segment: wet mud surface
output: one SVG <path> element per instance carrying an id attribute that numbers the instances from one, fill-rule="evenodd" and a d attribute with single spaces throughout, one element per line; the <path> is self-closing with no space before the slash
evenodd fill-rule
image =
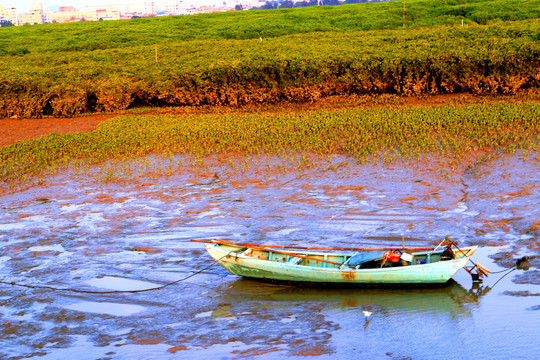
<path id="1" fill-rule="evenodd" d="M 93 116 L 73 118 L 21 119 L 14 118 L 4 119 L 0 119 L 0 146 L 5 146 L 23 140 L 27 140 L 37 138 L 53 133 L 68 133 L 88 131 L 94 130 L 98 124 L 114 116 L 112 115 L 97 115 Z"/>
<path id="2" fill-rule="evenodd" d="M 499 156 L 485 163 L 476 155 L 445 173 L 444 160 L 435 157 L 407 163 L 356 164 L 344 156 L 318 157 L 304 154 L 276 157 L 153 158 L 127 165 L 107 164 L 83 171 L 72 169 L 46 180 L 44 185 L 0 196 L 0 281 L 0 354 L 0 358 L 156 359 L 329 358 L 423 359 L 536 358 L 540 328 L 540 239 L 540 169 L 537 157 L 517 154 Z M 189 240 L 221 238 L 242 242 L 324 246 L 401 246 L 402 237 L 409 246 L 435 245 L 447 235 L 463 246 L 477 244 L 481 247 L 473 259 L 495 272 L 511 268 L 522 255 L 531 258 L 525 268 L 491 275 L 478 287 L 462 269 L 447 286 L 431 288 L 309 288 L 266 283 L 235 277 L 217 264 L 189 278 L 213 263 L 201 244 Z M 157 291 L 133 293 L 81 293 L 47 288 L 76 289 L 97 292 L 146 289 L 186 279 Z M 104 176 L 103 169 L 116 169 L 113 176 Z"/>

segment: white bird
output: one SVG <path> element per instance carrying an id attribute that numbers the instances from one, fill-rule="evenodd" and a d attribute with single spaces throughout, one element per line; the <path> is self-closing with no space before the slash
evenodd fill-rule
<path id="1" fill-rule="evenodd" d="M 367 318 L 371 316 L 372 314 L 372 312 L 364 310 L 363 313 L 363 315 Z"/>

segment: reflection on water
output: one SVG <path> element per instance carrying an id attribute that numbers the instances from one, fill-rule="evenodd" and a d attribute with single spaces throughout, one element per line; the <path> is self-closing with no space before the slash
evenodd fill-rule
<path id="1" fill-rule="evenodd" d="M 483 293 L 478 294 L 475 290 L 467 291 L 453 279 L 443 286 L 431 287 L 304 287 L 284 286 L 262 283 L 256 280 L 246 279 L 240 279 L 232 284 L 228 284 L 225 289 L 219 288 L 223 302 L 239 304 L 247 302 L 278 302 L 289 303 L 289 305 L 306 302 L 318 302 L 327 304 L 328 308 L 335 309 L 377 309 L 384 312 L 390 316 L 394 313 L 400 313 L 407 312 L 413 315 L 419 312 L 424 313 L 446 313 L 456 316 L 467 315 L 471 305 L 478 304 L 479 300 Z"/>

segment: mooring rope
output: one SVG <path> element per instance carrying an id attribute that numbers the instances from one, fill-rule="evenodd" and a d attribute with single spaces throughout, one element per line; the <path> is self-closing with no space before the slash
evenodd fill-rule
<path id="1" fill-rule="evenodd" d="M 504 270 L 505 271 L 509 271 L 505 274 L 494 283 L 491 287 L 492 288 L 498 284 L 501 280 L 509 274 L 516 270 L 519 267 L 515 266 L 514 267 Z M 500 271 L 496 273 L 499 273 L 503 271 Z"/>
<path id="2" fill-rule="evenodd" d="M 490 272 L 490 276 L 492 274 L 497 274 L 502 273 L 508 271 L 517 269 L 517 265 L 513 265 L 515 266 L 498 271 Z"/>
<path id="3" fill-rule="evenodd" d="M 236 250 L 230 252 L 218 259 L 208 266 L 186 277 L 154 288 L 134 290 L 122 290 L 100 291 L 85 290 L 70 288 L 60 288 L 44 285 L 32 285 L 24 284 L 13 282 L 0 281 L 0 284 L 23 287 L 27 288 L 36 289 L 45 289 L 53 291 L 65 291 L 78 293 L 95 294 L 104 294 L 127 293 L 139 293 L 159 290 L 186 280 L 207 270 L 224 258 L 228 256 Z"/>

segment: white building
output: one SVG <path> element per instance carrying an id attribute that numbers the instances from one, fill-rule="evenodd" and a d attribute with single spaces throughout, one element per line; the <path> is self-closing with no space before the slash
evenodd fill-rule
<path id="1" fill-rule="evenodd" d="M 18 25 L 18 13 L 16 8 L 12 7 L 5 7 L 4 5 L 0 4 L 0 19 L 5 21 L 9 21 L 14 25 Z"/>
<path id="2" fill-rule="evenodd" d="M 20 14 L 19 15 L 19 25 L 32 24 L 42 24 L 48 22 L 47 15 L 43 10 L 42 5 L 40 2 L 34 0 L 30 3 L 29 12 Z"/>

